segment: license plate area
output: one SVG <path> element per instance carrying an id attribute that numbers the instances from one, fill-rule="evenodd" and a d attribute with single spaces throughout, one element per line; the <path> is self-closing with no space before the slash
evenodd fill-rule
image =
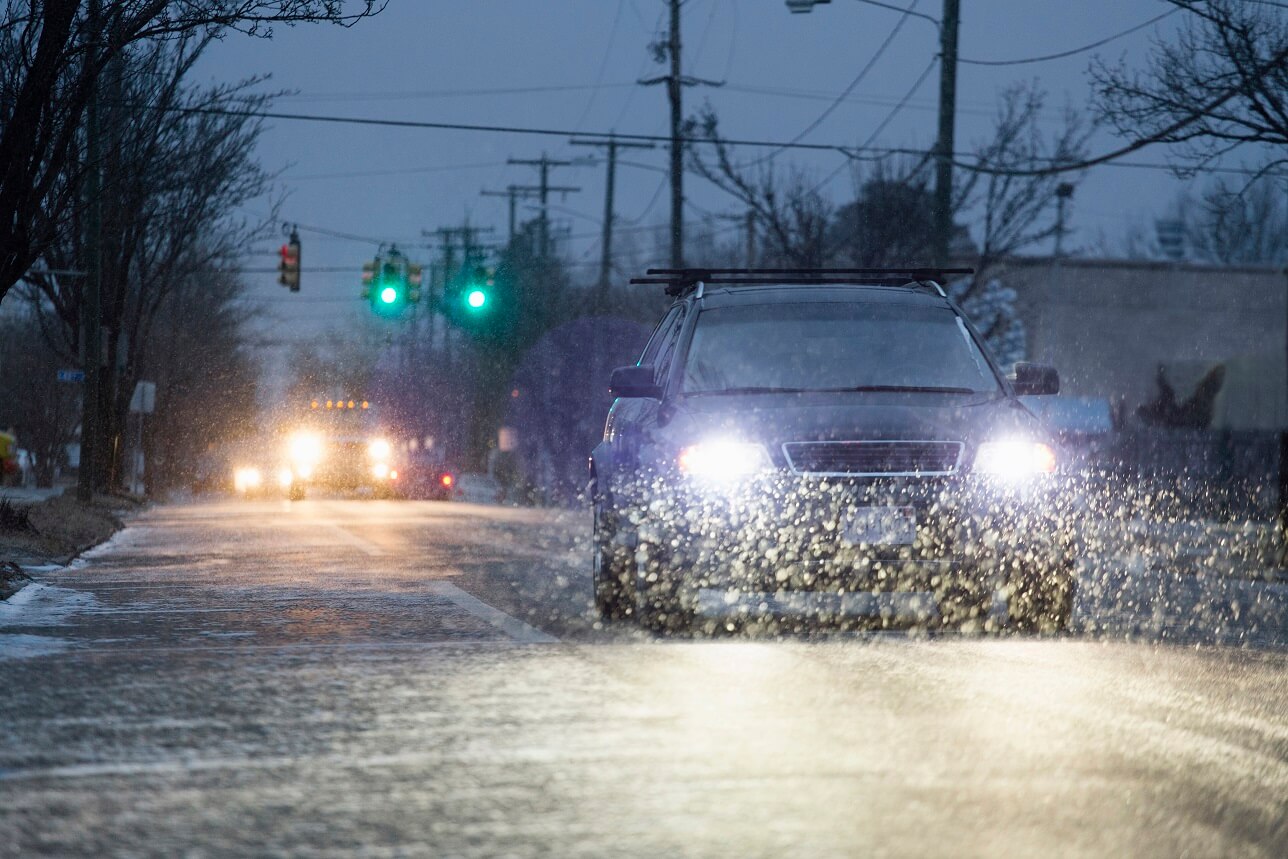
<path id="1" fill-rule="evenodd" d="M 911 507 L 862 507 L 855 510 L 850 516 L 841 533 L 842 542 L 853 545 L 886 546 L 908 546 L 914 544 L 916 537 L 916 510 Z"/>

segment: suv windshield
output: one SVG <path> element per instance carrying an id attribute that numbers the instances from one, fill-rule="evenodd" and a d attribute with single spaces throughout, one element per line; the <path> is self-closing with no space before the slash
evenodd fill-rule
<path id="1" fill-rule="evenodd" d="M 683 389 L 689 395 L 746 392 L 921 390 L 951 393 L 997 392 L 999 383 L 959 319 L 947 308 L 871 302 L 812 302 L 795 304 L 768 304 L 712 308 L 702 312 L 697 322 L 685 370 Z"/>

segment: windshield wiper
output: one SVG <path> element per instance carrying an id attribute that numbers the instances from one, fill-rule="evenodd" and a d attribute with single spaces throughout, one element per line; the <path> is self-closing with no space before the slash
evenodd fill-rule
<path id="1" fill-rule="evenodd" d="M 958 394 L 971 394 L 988 393 L 969 388 L 946 386 L 876 385 L 816 388 L 757 386 L 745 386 L 720 389 L 685 392 L 686 396 L 730 395 L 751 394 L 792 393 L 906 392 L 916 392 Z"/>
<path id="2" fill-rule="evenodd" d="M 964 387 L 948 386 L 887 385 L 863 385 L 861 386 L 825 388 L 812 390 L 831 392 L 915 392 L 959 394 L 974 394 L 986 392 Z"/>
<path id="3" fill-rule="evenodd" d="M 816 391 L 821 389 L 792 387 L 754 386 L 741 386 L 721 389 L 690 391 L 685 392 L 685 396 L 729 395 L 783 393 L 802 393 Z"/>

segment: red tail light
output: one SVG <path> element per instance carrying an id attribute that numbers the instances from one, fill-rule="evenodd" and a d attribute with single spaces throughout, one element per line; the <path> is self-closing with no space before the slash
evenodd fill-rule
<path id="1" fill-rule="evenodd" d="M 449 474 L 443 474 L 440 479 L 442 486 L 447 487 L 451 487 L 454 483 L 454 479 L 453 475 Z"/>

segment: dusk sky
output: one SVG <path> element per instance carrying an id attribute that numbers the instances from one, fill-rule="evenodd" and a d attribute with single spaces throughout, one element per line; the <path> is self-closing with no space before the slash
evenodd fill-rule
<path id="1" fill-rule="evenodd" d="M 348 30 L 325 25 L 278 29 L 270 40 L 231 35 L 210 50 L 201 71 L 213 81 L 269 73 L 265 90 L 290 90 L 274 107 L 283 112 L 568 129 L 583 132 L 666 133 L 668 117 L 664 88 L 635 86 L 636 79 L 661 74 L 645 47 L 663 32 L 665 8 L 658 0 L 391 0 L 385 12 Z M 305 291 L 289 297 L 270 274 L 249 275 L 253 290 L 292 330 L 278 329 L 279 338 L 365 318 L 357 272 L 380 240 L 395 241 L 421 262 L 433 258 L 421 231 L 469 221 L 505 232 L 505 200 L 479 196 L 480 190 L 536 182 L 533 168 L 506 165 L 506 157 L 585 157 L 593 151 L 569 146 L 565 137 L 455 131 L 382 128 L 272 120 L 261 140 L 260 159 L 269 170 L 280 170 L 284 220 L 368 239 L 343 239 L 304 229 Z M 710 101 L 729 137 L 790 141 L 821 117 L 901 21 L 901 13 L 853 0 L 837 0 L 806 15 L 791 15 L 781 0 L 689 0 L 684 7 L 685 73 L 727 85 L 686 90 L 686 114 Z M 964 60 L 1008 60 L 1056 53 L 1091 43 L 1149 20 L 1170 8 L 1157 0 L 1070 3 L 1065 0 L 967 0 L 962 7 L 960 54 Z M 1065 104 L 1086 107 L 1090 91 L 1086 72 L 1094 55 L 1139 65 L 1154 37 L 1169 35 L 1181 18 L 1176 13 L 1157 24 L 1074 57 L 1022 65 L 986 66 L 964 63 L 959 67 L 957 149 L 965 150 L 988 135 L 1001 88 L 1035 78 L 1049 91 L 1048 124 L 1055 130 Z M 804 141 L 853 146 L 867 138 L 931 63 L 938 49 L 936 28 L 926 20 L 908 16 L 877 64 Z M 1088 173 L 1073 199 L 1070 247 L 1094 246 L 1162 213 L 1187 186 L 1165 171 L 1104 166 Z M 641 263 L 657 261 L 654 240 L 637 229 L 666 223 L 666 149 L 626 152 L 617 177 L 619 248 L 628 249 L 634 236 Z M 586 279 L 594 276 L 603 206 L 604 169 L 598 165 L 556 169 L 552 181 L 583 188 L 553 208 L 553 217 L 572 231 L 567 250 Z M 938 73 L 935 69 L 876 139 L 875 145 L 929 148 L 935 136 Z M 854 179 L 840 153 L 784 151 L 774 166 L 798 166 L 818 177 L 836 204 L 850 200 Z M 692 174 L 686 180 L 690 224 L 710 214 L 736 214 L 738 203 Z M 267 241 L 248 267 L 275 264 L 275 241 Z M 1106 131 L 1093 138 L 1093 153 L 1111 148 L 1118 140 Z M 913 9 L 936 18 L 941 12 L 938 0 L 920 0 Z M 1165 162 L 1165 150 L 1139 152 L 1131 161 Z M 352 267 L 353 273 L 307 272 L 316 266 Z M 742 157 L 763 156 L 768 150 L 745 150 Z M 720 220 L 732 239 L 737 225 Z"/>

